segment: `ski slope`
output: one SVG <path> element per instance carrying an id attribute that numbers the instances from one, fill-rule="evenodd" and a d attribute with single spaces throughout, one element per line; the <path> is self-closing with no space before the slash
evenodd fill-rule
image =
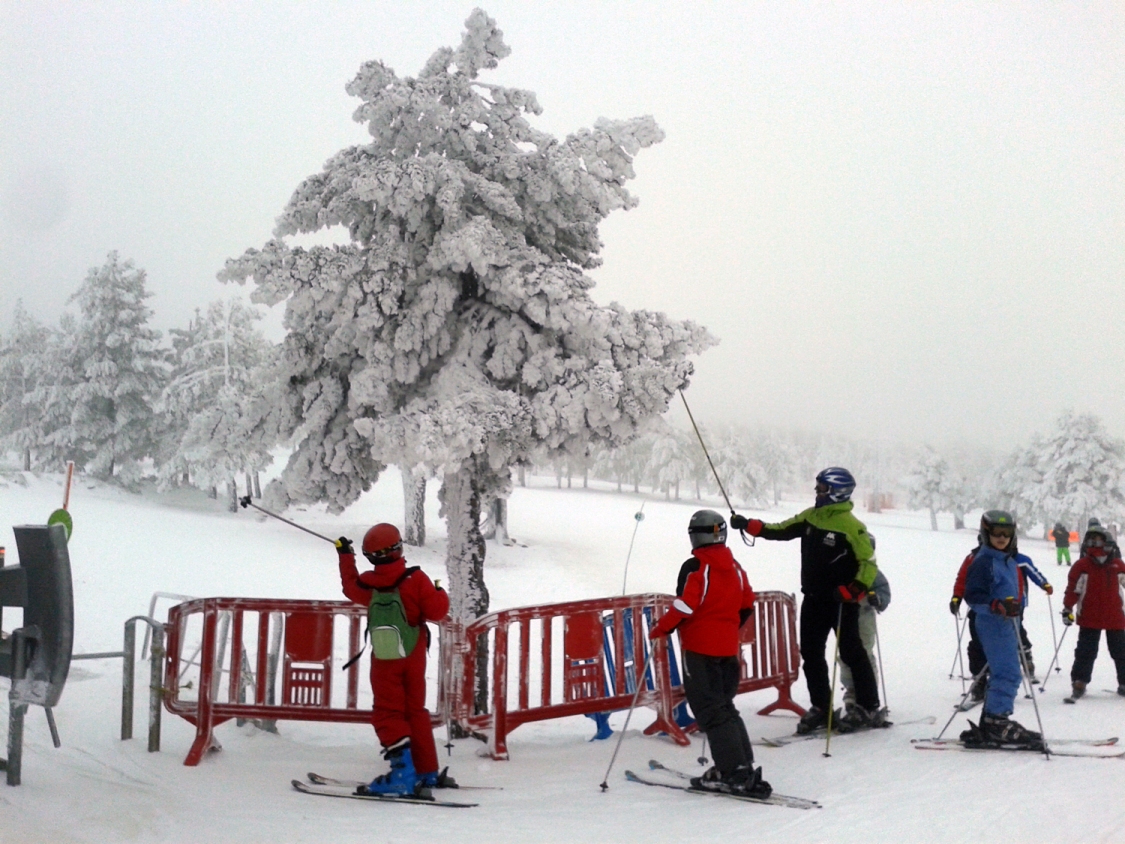
<path id="1" fill-rule="evenodd" d="M 449 792 L 482 804 L 465 811 L 320 798 L 296 793 L 288 783 L 310 771 L 346 778 L 369 777 L 384 770 L 370 727 L 282 721 L 277 735 L 227 722 L 215 731 L 224 748 L 193 769 L 181 765 L 195 729 L 165 711 L 161 753 L 146 753 L 144 680 L 138 680 L 135 740 L 119 741 L 121 663 L 115 659 L 74 662 L 56 716 L 63 746 L 54 750 L 41 709 L 28 712 L 21 787 L 0 786 L 0 842 L 378 842 L 827 841 L 840 842 L 1123 841 L 1125 760 L 1066 759 L 1030 754 L 916 752 L 909 739 L 936 735 L 961 696 L 961 681 L 949 678 L 957 632 L 947 605 L 956 568 L 975 540 L 973 531 L 928 530 L 928 515 L 894 511 L 876 515 L 858 512 L 878 539 L 879 563 L 891 581 L 894 601 L 879 621 L 887 694 L 893 721 L 937 716 L 937 726 L 915 725 L 833 739 L 830 759 L 816 740 L 776 749 L 755 744 L 756 759 L 777 791 L 818 799 L 824 809 L 804 811 L 697 797 L 628 783 L 623 774 L 656 758 L 670 766 L 699 771 L 700 741 L 688 748 L 639 734 L 652 715 L 640 710 L 631 722 L 606 793 L 599 790 L 616 741 L 590 742 L 594 722 L 582 717 L 522 726 L 509 736 L 510 762 L 479 757 L 480 742 L 462 739 L 442 761 L 462 783 L 501 786 L 503 791 Z M 70 545 L 76 604 L 76 653 L 120 650 L 124 619 L 146 612 L 154 591 L 191 595 L 338 599 L 339 587 L 334 550 L 322 541 L 262 516 L 229 513 L 197 493 L 135 495 L 79 479 L 70 499 L 75 528 Z M 494 608 L 621 594 L 624 563 L 642 497 L 605 490 L 556 489 L 553 479 L 535 478 L 510 499 L 510 533 L 527 547 L 488 547 L 487 578 Z M 1088 696 L 1074 706 L 1063 706 L 1075 637 L 1071 632 L 1040 708 L 1047 737 L 1100 737 L 1125 733 L 1125 699 L 1101 691 L 1115 686 L 1113 667 L 1103 646 Z M 685 524 L 699 503 L 648 498 L 627 573 L 629 592 L 672 591 L 680 563 L 689 553 Z M 338 518 L 315 507 L 286 514 L 325 535 L 358 538 L 373 522 L 402 520 L 401 483 L 391 470 L 374 489 Z M 62 501 L 62 477 L 7 475 L 0 490 L 9 565 L 17 563 L 10 524 L 41 523 Z M 751 549 L 732 536 L 732 548 L 758 590 L 798 591 L 799 544 L 759 542 Z M 789 733 L 796 723 L 792 714 L 753 715 L 774 696 L 767 690 L 738 698 L 752 738 Z M 443 577 L 444 532 L 432 489 L 427 512 L 428 545 L 407 555 L 434 577 Z M 1027 623 L 1041 672 L 1050 660 L 1052 636 L 1045 595 L 1033 589 Z M 1065 576 L 1047 542 L 1021 539 L 1021 545 L 1058 588 L 1053 604 L 1058 610 Z M 1032 702 L 1019 699 L 1015 718 L 1035 728 Z M 786 517 L 807 505 L 795 500 L 776 512 L 755 513 L 768 519 Z M 7 609 L 3 629 L 18 627 L 20 611 Z M 802 676 L 795 697 L 807 705 Z M 949 733 L 959 732 L 966 716 L 959 715 Z"/>

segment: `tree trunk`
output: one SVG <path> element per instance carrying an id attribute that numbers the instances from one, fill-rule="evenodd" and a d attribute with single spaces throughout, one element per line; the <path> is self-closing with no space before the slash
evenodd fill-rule
<path id="1" fill-rule="evenodd" d="M 23 461 L 24 471 L 31 471 L 31 451 L 29 447 L 25 447 L 23 457 Z"/>
<path id="2" fill-rule="evenodd" d="M 517 474 L 518 478 L 518 482 L 521 487 L 527 487 L 526 478 L 526 471 L 525 466 L 521 464 L 518 466 L 518 470 Z"/>
<path id="3" fill-rule="evenodd" d="M 228 479 L 227 483 L 228 499 L 228 510 L 233 513 L 238 513 L 238 501 L 237 486 L 235 476 L 231 475 Z"/>
<path id="4" fill-rule="evenodd" d="M 588 488 L 589 472 L 589 468 L 584 468 L 583 473 L 583 488 L 586 489 Z"/>
<path id="5" fill-rule="evenodd" d="M 253 483 L 253 479 L 251 474 L 248 470 L 245 473 L 245 491 L 247 496 L 252 496 Z"/>
<path id="6" fill-rule="evenodd" d="M 211 486 L 208 491 L 208 497 L 211 499 L 217 500 L 218 495 L 217 494 L 217 486 Z"/>
<path id="7" fill-rule="evenodd" d="M 260 477 L 259 473 L 256 469 L 253 473 L 253 494 L 254 498 L 260 499 L 261 497 Z"/>
<path id="8" fill-rule="evenodd" d="M 446 565 L 449 582 L 450 618 L 466 625 L 488 612 L 489 595 L 484 578 L 484 566 L 486 545 L 479 528 L 481 501 L 480 483 L 471 465 L 456 472 L 444 474 L 442 490 L 443 509 L 447 524 L 447 548 Z M 482 645 L 487 641 L 481 638 L 476 669 L 475 707 L 478 712 L 486 711 L 489 696 L 488 649 Z"/>
<path id="9" fill-rule="evenodd" d="M 955 530 L 962 530 L 965 528 L 964 517 L 964 510 L 959 507 L 955 507 L 953 511 L 954 525 Z"/>
<path id="10" fill-rule="evenodd" d="M 932 531 L 938 531 L 937 515 L 936 510 L 931 507 L 929 511 L 930 515 L 930 522 Z"/>
<path id="11" fill-rule="evenodd" d="M 678 501 L 680 498 L 680 481 L 676 481 L 675 488 L 675 499 Z"/>
<path id="12" fill-rule="evenodd" d="M 420 547 L 425 545 L 425 516 L 424 509 L 427 480 L 423 472 L 406 468 L 400 467 L 402 480 L 404 500 L 404 517 L 403 540 L 406 544 Z"/>

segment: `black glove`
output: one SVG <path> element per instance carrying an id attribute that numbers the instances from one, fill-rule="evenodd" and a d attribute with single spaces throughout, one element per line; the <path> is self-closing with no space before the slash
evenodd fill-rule
<path id="1" fill-rule="evenodd" d="M 354 548 L 349 538 L 341 536 L 335 542 L 335 544 L 338 554 L 350 554 L 354 555 Z"/>
<path id="2" fill-rule="evenodd" d="M 958 596 L 953 596 L 950 601 L 949 606 L 950 612 L 956 616 L 960 615 L 959 614 L 959 608 L 962 601 L 962 598 Z"/>
<path id="3" fill-rule="evenodd" d="M 884 607 L 881 597 L 874 591 L 867 592 L 867 603 L 877 611 L 882 611 Z"/>
<path id="4" fill-rule="evenodd" d="M 1064 608 L 1061 613 L 1062 619 L 1064 626 L 1072 626 L 1075 622 L 1075 617 L 1071 608 Z"/>
<path id="5" fill-rule="evenodd" d="M 732 514 L 729 524 L 732 529 L 739 530 L 746 530 L 748 523 L 748 519 L 744 516 L 736 514 Z"/>

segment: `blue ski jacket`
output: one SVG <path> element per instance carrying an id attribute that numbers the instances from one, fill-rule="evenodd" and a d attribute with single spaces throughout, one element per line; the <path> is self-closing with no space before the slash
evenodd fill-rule
<path id="1" fill-rule="evenodd" d="M 988 546 L 982 546 L 976 550 L 967 572 L 965 594 L 965 600 L 976 612 L 986 614 L 991 611 L 990 605 L 993 600 L 1003 600 L 1010 597 L 1015 597 L 1023 601 L 1023 582 L 1015 556 Z"/>
<path id="2" fill-rule="evenodd" d="M 1046 577 L 1040 572 L 1029 557 L 1023 554 L 1016 553 L 1015 558 L 1019 571 L 1023 589 L 1022 604 L 1025 608 L 1028 604 L 1028 591 L 1026 585 L 1026 580 L 1029 579 L 1037 585 L 1040 589 L 1044 589 L 1048 584 Z"/>

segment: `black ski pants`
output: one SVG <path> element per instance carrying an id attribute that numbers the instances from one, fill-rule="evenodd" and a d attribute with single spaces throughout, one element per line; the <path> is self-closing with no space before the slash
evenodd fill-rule
<path id="1" fill-rule="evenodd" d="M 859 632 L 858 603 L 840 603 L 832 593 L 824 596 L 805 595 L 800 612 L 800 648 L 811 704 L 825 711 L 829 708 L 831 687 L 828 664 L 825 654 L 829 632 L 834 632 L 839 621 L 839 657 L 851 669 L 855 684 L 856 703 L 871 713 L 880 707 L 876 677 Z"/>
<path id="2" fill-rule="evenodd" d="M 1080 627 L 1071 674 L 1071 680 L 1088 684 L 1091 680 L 1093 666 L 1098 654 L 1100 637 L 1102 630 L 1098 628 Z M 1116 667 L 1117 681 L 1119 686 L 1125 685 L 1125 630 L 1105 630 L 1107 647 Z"/>
<path id="3" fill-rule="evenodd" d="M 740 664 L 737 656 L 716 657 L 683 650 L 684 685 L 687 701 L 699 727 L 706 734 L 716 766 L 725 777 L 741 765 L 749 766 L 753 761 L 753 752 L 745 725 L 733 702 L 740 679 Z"/>

